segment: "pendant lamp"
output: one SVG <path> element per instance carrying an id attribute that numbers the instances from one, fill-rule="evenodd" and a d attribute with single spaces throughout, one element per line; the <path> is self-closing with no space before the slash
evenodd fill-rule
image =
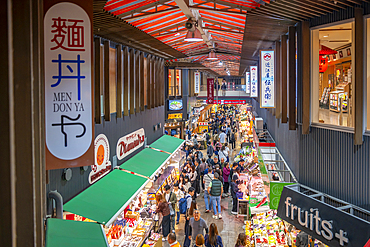
<path id="1" fill-rule="evenodd" d="M 196 30 L 192 32 L 190 31 L 188 31 L 184 40 L 187 41 L 192 42 L 196 42 L 203 41 L 203 39 L 199 30 L 198 29 L 194 29 Z"/>

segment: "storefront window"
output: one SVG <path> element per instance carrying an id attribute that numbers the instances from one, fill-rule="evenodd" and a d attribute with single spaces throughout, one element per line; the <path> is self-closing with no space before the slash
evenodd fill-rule
<path id="1" fill-rule="evenodd" d="M 181 70 L 169 69 L 169 79 L 168 77 L 169 84 L 168 93 L 169 91 L 169 96 L 181 96 Z"/>
<path id="2" fill-rule="evenodd" d="M 350 127 L 354 126 L 353 120 L 354 104 L 354 77 L 353 73 L 354 69 L 354 60 L 353 56 L 354 46 L 353 40 L 354 30 L 353 32 L 354 21 L 334 25 L 316 28 L 311 31 L 312 52 L 311 56 L 312 104 L 312 122 Z"/>

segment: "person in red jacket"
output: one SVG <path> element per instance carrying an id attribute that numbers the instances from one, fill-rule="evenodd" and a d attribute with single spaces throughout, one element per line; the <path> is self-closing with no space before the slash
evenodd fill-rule
<path id="1" fill-rule="evenodd" d="M 230 166 L 228 162 L 225 162 L 225 165 L 223 169 L 223 177 L 224 185 L 223 183 L 224 191 L 223 189 L 224 193 L 225 196 L 229 196 L 230 195 L 229 192 L 229 181 L 228 183 L 229 179 L 230 171 Z"/>

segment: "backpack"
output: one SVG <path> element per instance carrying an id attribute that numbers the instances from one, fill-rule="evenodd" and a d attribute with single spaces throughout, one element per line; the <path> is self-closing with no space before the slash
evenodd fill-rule
<path id="1" fill-rule="evenodd" d="M 179 208 L 180 214 L 186 214 L 187 208 L 187 198 L 191 197 L 192 196 L 188 195 L 185 198 L 181 198 L 179 201 Z"/>
<path id="2" fill-rule="evenodd" d="M 206 133 L 206 141 L 208 142 L 210 140 L 210 136 L 209 133 Z"/>

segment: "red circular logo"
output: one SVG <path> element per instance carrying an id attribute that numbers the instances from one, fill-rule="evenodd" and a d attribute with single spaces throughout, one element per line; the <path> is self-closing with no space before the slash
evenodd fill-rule
<path id="1" fill-rule="evenodd" d="M 271 58 L 271 54 L 267 53 L 264 55 L 264 60 L 267 61 L 269 61 Z"/>

